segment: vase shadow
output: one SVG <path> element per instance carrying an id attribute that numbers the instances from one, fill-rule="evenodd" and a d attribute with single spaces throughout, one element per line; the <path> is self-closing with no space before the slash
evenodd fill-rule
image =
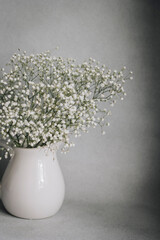
<path id="1" fill-rule="evenodd" d="M 7 159 L 2 158 L 4 159 L 0 160 L 0 182 L 2 178 L 6 168 L 9 162 L 9 158 Z"/>
<path id="2" fill-rule="evenodd" d="M 8 215 L 9 214 L 6 210 L 0 198 L 0 214 L 3 215 Z"/>

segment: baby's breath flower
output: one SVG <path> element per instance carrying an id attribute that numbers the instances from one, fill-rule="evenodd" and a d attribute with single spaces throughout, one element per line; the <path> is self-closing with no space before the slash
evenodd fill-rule
<path id="1" fill-rule="evenodd" d="M 61 151 L 66 152 L 75 144 L 69 141 L 71 133 L 76 137 L 81 136 L 81 132 L 88 132 L 89 126 L 94 128 L 98 125 L 102 128 L 109 125 L 107 117 L 111 114 L 109 107 L 115 104 L 118 97 L 122 100 L 126 94 L 123 87 L 127 79 L 133 79 L 131 71 L 125 78 L 124 71 L 127 67 L 123 67 L 120 71 L 108 69 L 105 65 L 99 65 L 101 64 L 92 58 L 78 65 L 74 59 L 64 59 L 61 57 L 51 57 L 49 50 L 43 53 L 27 56 L 25 51 L 21 53 L 13 55 L 8 63 L 9 69 L 6 73 L 3 67 L 0 82 L 0 133 L 8 144 L 12 142 L 15 147 L 22 147 L 33 148 L 43 146 L 54 148 L 57 143 L 65 143 Z M 108 104 L 105 108 L 103 103 Z M 9 154 L 5 153 L 6 159 Z M 105 134 L 104 129 L 101 134 Z"/>

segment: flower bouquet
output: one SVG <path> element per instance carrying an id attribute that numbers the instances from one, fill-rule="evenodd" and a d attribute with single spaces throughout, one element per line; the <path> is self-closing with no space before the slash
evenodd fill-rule
<path id="1" fill-rule="evenodd" d="M 28 148 L 34 148 L 46 146 L 50 148 L 59 142 L 64 143 L 61 151 L 67 152 L 69 148 L 75 144 L 69 140 L 72 134 L 76 137 L 80 136 L 82 132 L 87 132 L 90 127 L 96 127 L 98 124 L 101 128 L 102 134 L 105 134 L 104 127 L 109 125 L 107 116 L 111 114 L 110 109 L 116 102 L 117 98 L 123 99 L 126 94 L 124 90 L 124 85 L 127 79 L 132 79 L 131 72 L 124 74 L 126 67 L 124 67 L 119 71 L 112 71 L 92 58 L 78 65 L 75 60 L 71 58 L 64 59 L 61 57 L 52 57 L 49 51 L 34 55 L 27 56 L 25 51 L 23 52 L 20 51 L 12 56 L 7 66 L 7 72 L 2 67 L 2 74 L 0 80 L 0 133 L 4 140 L 15 147 Z M 5 158 L 9 154 L 6 151 Z"/>
<path id="2" fill-rule="evenodd" d="M 112 71 L 92 58 L 78 65 L 75 60 L 70 58 L 52 57 L 49 51 L 35 55 L 26 56 L 26 52 L 21 52 L 12 56 L 7 66 L 7 71 L 2 68 L 2 75 L 0 79 L 0 133 L 7 145 L 1 142 L 1 146 L 6 149 L 3 153 L 7 159 L 9 153 L 12 158 L 9 163 L 2 179 L 1 198 L 4 205 L 8 212 L 20 218 L 35 219 L 45 218 L 54 215 L 60 208 L 64 199 L 65 187 L 63 176 L 56 157 L 56 147 L 60 142 L 62 145 L 62 152 L 67 152 L 69 148 L 75 144 L 70 140 L 71 134 L 76 137 L 80 136 L 82 132 L 88 132 L 89 127 L 95 127 L 99 125 L 103 135 L 105 132 L 105 126 L 109 125 L 107 116 L 110 115 L 110 106 L 113 106 L 119 97 L 122 101 L 126 94 L 124 90 L 124 85 L 127 79 L 132 79 L 131 72 L 124 75 L 125 67 L 118 71 Z M 13 150 L 10 146 L 14 146 Z"/>

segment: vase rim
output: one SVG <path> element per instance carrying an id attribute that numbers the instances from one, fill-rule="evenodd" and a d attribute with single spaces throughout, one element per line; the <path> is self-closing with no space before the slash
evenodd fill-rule
<path id="1" fill-rule="evenodd" d="M 53 145 L 54 147 L 55 145 L 55 150 L 57 150 L 58 149 L 61 143 L 61 142 L 58 143 L 56 143 L 52 145 L 52 147 L 51 148 L 46 145 L 44 146 L 32 147 L 34 148 L 30 147 L 13 147 L 13 149 L 26 150 L 32 150 L 41 149 L 45 149 L 49 150 L 52 149 L 53 146 L 53 149 L 54 149 Z"/>
<path id="2" fill-rule="evenodd" d="M 33 152 L 40 150 L 39 151 L 53 152 L 57 150 L 58 149 L 54 149 L 52 150 L 46 146 L 42 147 L 30 148 L 17 147 L 14 147 L 13 150 L 18 151 Z"/>
<path id="3" fill-rule="evenodd" d="M 24 147 L 14 147 L 14 149 L 28 150 L 33 150 L 38 149 L 49 148 L 46 146 L 42 146 L 44 147 L 33 147 L 35 148 L 28 147 L 30 148 Z"/>

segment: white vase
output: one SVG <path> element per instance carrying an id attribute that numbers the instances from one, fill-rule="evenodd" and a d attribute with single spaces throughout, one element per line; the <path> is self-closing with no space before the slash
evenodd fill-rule
<path id="1" fill-rule="evenodd" d="M 64 199 L 65 187 L 63 176 L 57 160 L 56 153 L 49 150 L 46 151 L 46 148 L 29 148 L 31 149 L 23 148 L 14 148 L 14 157 L 10 161 L 2 179 L 1 192 L 1 197 L 3 204 L 7 211 L 13 215 L 21 218 L 32 219 L 40 219 L 52 216 L 59 210 L 62 204 Z"/>

